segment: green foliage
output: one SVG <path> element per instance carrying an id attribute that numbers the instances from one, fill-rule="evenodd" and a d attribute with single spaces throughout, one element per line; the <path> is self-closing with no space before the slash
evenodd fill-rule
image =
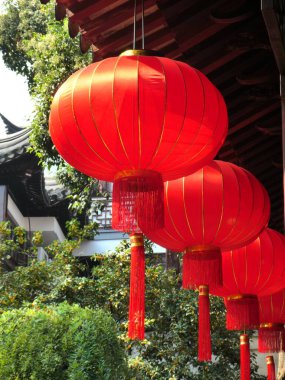
<path id="1" fill-rule="evenodd" d="M 40 231 L 34 232 L 31 237 L 31 245 L 28 238 L 27 233 L 23 227 L 18 226 L 14 228 L 11 227 L 11 223 L 8 221 L 4 221 L 0 223 L 0 263 L 3 264 L 8 261 L 12 258 L 13 254 L 19 254 L 24 255 L 28 258 L 34 258 L 37 252 L 36 246 L 40 244 L 44 240 Z M 1 265 L 1 270 L 3 270 L 3 265 Z"/>
<path id="2" fill-rule="evenodd" d="M 6 13 L 5 15 L 0 15 L 0 47 L 5 64 L 12 70 L 26 77 L 31 85 L 34 76 L 31 59 L 28 56 L 23 46 L 23 42 L 32 32 L 45 33 L 47 20 L 44 15 L 37 6 L 35 1 L 30 2 L 29 7 L 25 7 L 27 2 L 20 0 L 18 1 L 5 1 Z"/>
<path id="3" fill-rule="evenodd" d="M 19 226 L 18 226 L 14 228 L 14 232 L 15 242 L 22 246 L 27 242 L 26 232 L 24 228 Z"/>
<path id="4" fill-rule="evenodd" d="M 19 308 L 26 303 L 39 302 L 47 302 L 51 303 L 55 300 L 60 300 L 70 299 L 62 297 L 62 293 L 68 295 L 67 287 L 72 287 L 73 283 L 76 284 L 75 289 L 83 289 L 78 296 L 84 299 L 84 294 L 85 282 L 94 281 L 81 276 L 86 268 L 73 256 L 73 252 L 84 238 L 93 238 L 97 230 L 97 224 L 95 223 L 80 227 L 79 222 L 73 219 L 67 224 L 67 229 L 70 239 L 62 242 L 55 240 L 50 245 L 45 247 L 45 249 L 49 256 L 54 259 L 50 262 L 39 262 L 34 259 L 37 247 L 43 240 L 42 235 L 39 231 L 35 232 L 32 237 L 33 246 L 23 248 L 17 241 L 17 236 L 11 239 L 13 230 L 10 226 L 9 222 L 0 222 L 0 250 L 3 260 L 10 256 L 12 251 L 29 255 L 30 259 L 29 266 L 25 267 L 17 267 L 14 272 L 3 273 L 0 279 L 0 311 L 1 313 L 14 308 Z M 16 227 L 16 230 L 26 235 L 26 230 Z"/>
<path id="5" fill-rule="evenodd" d="M 44 244 L 42 233 L 39 231 L 32 232 L 31 237 L 24 228 L 19 226 L 12 228 L 10 222 L 3 221 L 5 222 L 0 222 L 0 263 L 4 263 L 10 260 L 14 253 L 24 255 L 30 260 L 34 260 L 37 255 L 37 247 Z M 98 224 L 94 222 L 81 226 L 80 222 L 76 219 L 71 219 L 66 226 L 69 239 L 61 243 L 55 241 L 46 248 L 46 250 L 50 257 L 54 257 L 55 274 L 59 265 L 63 266 L 59 269 L 65 273 L 70 267 L 75 268 L 70 265 L 76 261 L 72 254 L 73 250 L 79 246 L 80 242 L 84 239 L 93 239 L 96 234 L 97 234 Z M 31 262 L 31 269 L 32 267 L 39 264 L 36 262 Z M 19 268 L 18 270 L 24 273 L 27 268 Z M 3 269 L 3 264 L 0 268 Z"/>
<path id="6" fill-rule="evenodd" d="M 100 310 L 83 309 L 76 305 L 61 304 L 55 307 L 14 310 L 3 314 L 0 318 L 0 378 L 7 380 L 87 380 L 100 379 L 104 380 L 125 379 L 126 367 L 125 353 L 117 337 L 116 323 L 110 315 Z"/>
<path id="7" fill-rule="evenodd" d="M 165 271 L 161 265 L 151 265 L 152 258 L 148 258 L 148 265 L 146 273 L 147 282 L 146 303 L 147 316 L 146 327 L 147 332 L 146 339 L 142 342 L 131 342 L 125 337 L 126 344 L 130 352 L 137 352 L 138 356 L 129 360 L 133 379 L 221 379 L 226 376 L 230 379 L 236 379 L 239 366 L 239 339 L 237 333 L 227 332 L 224 328 L 224 307 L 221 300 L 213 297 L 211 301 L 212 305 L 213 345 L 216 360 L 212 363 L 198 363 L 197 358 L 197 297 L 195 292 L 181 290 L 181 279 L 172 271 Z M 122 332 L 126 330 L 126 321 L 128 297 L 129 267 L 129 256 L 127 252 L 119 254 L 101 257 L 101 265 L 95 267 L 94 271 L 97 300 L 97 305 L 109 310 L 122 324 Z M 193 368 L 198 372 L 195 376 L 192 372 Z"/>
<path id="8" fill-rule="evenodd" d="M 67 234 L 68 238 L 75 239 L 80 241 L 83 239 L 94 239 L 94 238 L 97 233 L 98 225 L 96 222 L 92 222 L 87 224 L 82 227 L 80 223 L 77 219 L 71 219 L 69 222 L 68 220 L 66 224 L 67 230 Z"/>
<path id="9" fill-rule="evenodd" d="M 33 233 L 32 240 L 32 244 L 36 246 L 44 245 L 43 244 L 43 236 L 41 232 L 42 231 L 36 231 Z"/>
<path id="10" fill-rule="evenodd" d="M 135 357 L 129 358 L 130 375 L 131 379 L 150 379 L 205 380 L 210 379 L 221 380 L 225 378 L 232 380 L 239 380 L 239 333 L 225 330 L 225 310 L 223 300 L 217 297 L 211 297 L 211 318 L 214 361 L 209 363 L 202 363 L 197 361 L 197 327 L 198 321 L 197 292 L 181 290 L 181 278 L 173 270 L 165 271 L 163 267 L 157 263 L 148 242 L 147 246 L 146 293 L 146 339 L 141 342 L 137 341 L 133 342 L 126 337 L 128 302 L 129 272 L 130 263 L 129 250 L 129 245 L 125 240 L 116 252 L 101 256 L 97 254 L 94 258 L 99 265 L 94 267 L 93 274 L 95 278 L 96 296 L 95 306 L 99 306 L 111 312 L 115 319 L 121 323 L 121 328 L 128 353 L 136 353 Z M 256 374 L 257 368 L 253 359 L 252 364 L 252 379 L 264 379 Z"/>
<path id="11" fill-rule="evenodd" d="M 62 162 L 52 145 L 48 132 L 48 120 L 50 105 L 54 94 L 57 88 L 71 73 L 91 62 L 89 56 L 80 54 L 78 38 L 71 39 L 68 33 L 67 22 L 56 22 L 54 14 L 54 3 L 43 5 L 37 0 L 15 0 L 6 2 L 6 13 L 0 16 L 0 48 L 2 52 L 4 61 L 9 68 L 27 77 L 30 91 L 34 98 L 35 104 L 35 114 L 32 123 L 33 129 L 31 139 L 32 149 L 45 164 L 49 165 Z"/>
<path id="12" fill-rule="evenodd" d="M 55 259 L 50 263 L 40 263 L 34 262 L 28 268 L 19 268 L 14 272 L 6 274 L 0 278 L 0 303 L 2 311 L 21 307 L 28 302 L 36 306 L 51 305 L 66 301 L 70 304 L 76 303 L 82 307 L 89 307 L 93 309 L 101 308 L 112 315 L 119 325 L 120 337 L 124 342 L 126 351 L 129 355 L 129 374 L 127 378 L 134 380 L 163 379 L 192 380 L 223 379 L 236 380 L 239 376 L 239 335 L 235 332 L 226 331 L 224 306 L 222 300 L 215 297 L 211 298 L 211 312 L 213 347 L 215 358 L 213 363 L 198 363 L 197 358 L 197 293 L 190 291 L 181 290 L 181 278 L 173 271 L 167 271 L 157 262 L 156 255 L 152 254 L 151 244 L 147 241 L 146 300 L 146 338 L 143 342 L 129 340 L 126 333 L 127 327 L 130 255 L 128 241 L 123 241 L 115 252 L 111 252 L 105 255 L 95 255 L 92 276 L 82 275 L 88 271 L 85 266 L 72 256 L 72 252 L 79 242 L 75 240 L 68 240 L 62 243 L 55 242 L 46 249 Z M 253 369 L 252 380 L 261 379 L 256 374 L 256 367 L 253 363 Z"/>
<path id="13" fill-rule="evenodd" d="M 11 223 L 8 221 L 4 221 L 0 222 L 0 238 L 3 240 L 7 239 L 11 234 L 12 230 L 11 229 Z"/>
<path id="14" fill-rule="evenodd" d="M 98 191 L 98 181 L 88 177 L 70 167 L 66 162 L 61 159 L 52 143 L 48 131 L 48 121 L 51 102 L 58 87 L 63 82 L 75 71 L 85 66 L 91 62 L 91 54 L 81 55 L 78 38 L 71 39 L 69 35 L 67 21 L 57 22 L 54 15 L 54 2 L 44 5 L 38 0 L 8 0 L 6 4 L 6 13 L 0 16 L 0 47 L 5 64 L 14 71 L 25 76 L 28 80 L 29 89 L 34 101 L 34 113 L 31 123 L 30 146 L 29 151 L 35 153 L 43 166 L 49 168 L 54 165 L 58 168 L 58 177 L 61 183 L 70 190 L 70 207 L 74 214 L 85 212 L 90 206 L 92 193 Z"/>

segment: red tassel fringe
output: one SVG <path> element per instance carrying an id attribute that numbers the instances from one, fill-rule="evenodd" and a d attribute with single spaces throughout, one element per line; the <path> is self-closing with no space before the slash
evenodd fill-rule
<path id="1" fill-rule="evenodd" d="M 210 310 L 209 291 L 209 287 L 205 285 L 199 285 L 199 324 L 198 347 L 198 361 L 211 361 L 212 351 L 211 342 L 210 319 Z"/>
<path id="2" fill-rule="evenodd" d="M 134 234 L 130 236 L 131 244 L 131 257 L 130 280 L 130 290 L 129 313 L 129 317 L 128 334 L 129 338 L 133 339 L 137 339 L 144 340 L 144 330 L 145 308 L 145 258 L 143 238 L 143 234 Z"/>
<path id="3" fill-rule="evenodd" d="M 267 372 L 267 379 L 270 380 L 276 380 L 275 367 L 274 359 L 273 356 L 266 356 Z"/>
<path id="4" fill-rule="evenodd" d="M 273 352 L 277 352 L 284 351 L 285 349 L 285 336 L 284 329 L 283 325 L 275 324 L 277 325 L 271 324 L 261 324 L 259 329 L 258 332 L 258 351 L 262 353 Z"/>
<path id="5" fill-rule="evenodd" d="M 220 249 L 206 249 L 202 251 L 189 251 L 184 254 L 183 259 L 183 269 L 182 288 L 193 288 L 201 284 L 207 284 L 211 287 L 212 286 L 222 286 L 222 261 Z"/>
<path id="6" fill-rule="evenodd" d="M 225 300 L 227 312 L 226 315 L 226 326 L 228 330 L 239 330 L 256 329 L 259 324 L 259 308 L 258 301 L 257 297 L 249 295 L 238 295 L 229 297 Z"/>
<path id="7" fill-rule="evenodd" d="M 131 171 L 120 172 L 115 179 L 113 189 L 112 216 L 112 227 L 117 230 L 134 233 L 132 232 L 148 231 L 163 227 L 164 223 L 164 209 L 163 200 L 164 188 L 162 178 L 160 174 L 156 172 L 148 170 L 129 170 Z"/>
<path id="8" fill-rule="evenodd" d="M 242 334 L 240 337 L 240 380 L 250 380 L 250 353 L 249 338 L 247 334 Z"/>

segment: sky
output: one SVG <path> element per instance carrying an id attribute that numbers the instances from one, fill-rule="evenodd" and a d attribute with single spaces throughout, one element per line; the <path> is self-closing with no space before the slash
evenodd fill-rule
<path id="1" fill-rule="evenodd" d="M 2 58 L 2 54 L 0 52 L 0 113 L 1 113 L 14 124 L 20 126 L 29 126 L 29 118 L 32 112 L 32 101 L 30 96 L 28 92 L 28 87 L 25 78 L 13 72 L 6 67 L 4 63 Z M 0 134 L 3 134 L 3 124 L 1 119 L 0 122 Z M 4 0 L 0 0 L 0 13 L 1 13 Z"/>

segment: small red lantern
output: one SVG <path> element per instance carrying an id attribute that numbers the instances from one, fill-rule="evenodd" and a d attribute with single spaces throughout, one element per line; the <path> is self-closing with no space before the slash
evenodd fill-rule
<path id="1" fill-rule="evenodd" d="M 209 304 L 208 294 L 210 286 L 222 284 L 221 259 L 220 248 L 234 247 L 245 244 L 256 237 L 268 222 L 270 210 L 269 198 L 264 188 L 252 174 L 234 164 L 215 160 L 211 164 L 189 176 L 165 183 L 165 227 L 145 233 L 151 240 L 160 245 L 177 252 L 184 252 L 183 261 L 183 288 L 199 287 L 199 305 L 206 311 Z M 199 360 L 211 360 L 209 316 L 208 312 L 202 313 L 200 308 L 199 315 Z"/>
<path id="2" fill-rule="evenodd" d="M 211 294 L 225 297 L 225 302 L 227 310 L 226 321 L 227 329 L 232 330 L 239 330 L 254 329 L 259 326 L 259 309 L 257 296 L 261 296 L 270 294 L 284 288 L 285 282 L 284 274 L 285 266 L 285 240 L 283 236 L 277 232 L 270 229 L 266 229 L 261 233 L 259 237 L 249 244 L 241 248 L 229 251 L 223 251 L 222 256 L 224 286 L 217 289 L 211 288 Z M 249 355 L 245 355 L 241 346 L 241 365 L 240 369 L 241 373 L 241 379 L 246 380 L 250 380 L 250 366 Z"/>
<path id="3" fill-rule="evenodd" d="M 285 315 L 285 288 L 283 290 L 268 296 L 259 297 L 259 306 L 260 324 L 258 332 L 258 351 L 262 353 L 285 351 L 285 335 L 284 331 Z"/>
<path id="4" fill-rule="evenodd" d="M 52 103 L 50 115 L 50 134 L 57 149 L 63 158 L 79 171 L 98 179 L 114 182 L 112 223 L 114 229 L 130 232 L 140 232 L 138 225 L 145 230 L 156 228 L 163 225 L 163 180 L 174 179 L 195 171 L 211 161 L 223 143 L 227 132 L 227 113 L 225 103 L 220 93 L 202 73 L 186 64 L 166 58 L 144 55 L 147 51 L 129 51 L 118 57 L 113 57 L 92 64 L 76 72 L 59 88 Z"/>
<path id="5" fill-rule="evenodd" d="M 223 273 L 223 286 L 218 288 L 211 288 L 211 294 L 224 297 L 227 310 L 227 329 L 232 330 L 240 330 L 256 328 L 259 326 L 259 309 L 257 297 L 269 295 L 282 289 L 285 285 L 284 270 L 285 272 L 285 240 L 283 235 L 271 229 L 267 228 L 253 242 L 241 248 L 229 251 L 223 251 L 222 255 Z"/>

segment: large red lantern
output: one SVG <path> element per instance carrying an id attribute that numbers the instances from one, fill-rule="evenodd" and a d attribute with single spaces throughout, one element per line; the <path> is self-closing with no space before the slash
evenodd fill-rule
<path id="1" fill-rule="evenodd" d="M 171 250 L 184 253 L 183 260 L 183 288 L 199 286 L 199 305 L 207 311 L 209 286 L 216 286 L 222 283 L 221 268 L 221 256 L 220 249 L 242 245 L 255 238 L 268 222 L 270 210 L 270 202 L 266 191 L 256 178 L 245 170 L 233 164 L 215 160 L 211 164 L 189 176 L 165 183 L 165 227 L 146 233 L 149 238 L 156 243 Z M 199 317 L 199 360 L 211 360 L 209 321 L 209 313 L 202 313 L 200 308 Z"/>
<path id="2" fill-rule="evenodd" d="M 259 308 L 260 324 L 258 332 L 258 351 L 263 353 L 285 351 L 285 336 L 284 332 L 285 314 L 285 288 L 283 290 L 268 296 L 259 297 Z"/>
<path id="3" fill-rule="evenodd" d="M 141 339 L 144 337 L 144 264 L 142 238 L 139 226 L 145 230 L 149 230 L 163 226 L 163 180 L 174 179 L 195 171 L 211 161 L 223 143 L 227 132 L 227 112 L 223 97 L 208 79 L 200 72 L 184 63 L 154 56 L 145 56 L 146 51 L 129 51 L 118 57 L 109 58 L 92 64 L 85 68 L 76 72 L 59 88 L 52 103 L 50 117 L 50 134 L 57 149 L 63 158 L 78 170 L 97 179 L 114 182 L 112 208 L 112 224 L 114 229 L 137 234 L 132 237 L 131 248 L 131 282 L 129 324 L 129 337 Z"/>
<path id="4" fill-rule="evenodd" d="M 119 57 L 113 57 L 92 64 L 76 72 L 59 88 L 52 103 L 50 115 L 50 133 L 57 150 L 66 161 L 78 170 L 97 179 L 114 182 L 112 223 L 114 229 L 130 232 L 139 232 L 138 224 L 146 230 L 155 228 L 163 224 L 163 180 L 174 179 L 195 171 L 205 165 L 214 157 L 224 141 L 227 131 L 227 113 L 225 103 L 220 93 L 202 73 L 186 64 L 166 58 L 140 55 L 146 51 L 130 51 Z"/>

